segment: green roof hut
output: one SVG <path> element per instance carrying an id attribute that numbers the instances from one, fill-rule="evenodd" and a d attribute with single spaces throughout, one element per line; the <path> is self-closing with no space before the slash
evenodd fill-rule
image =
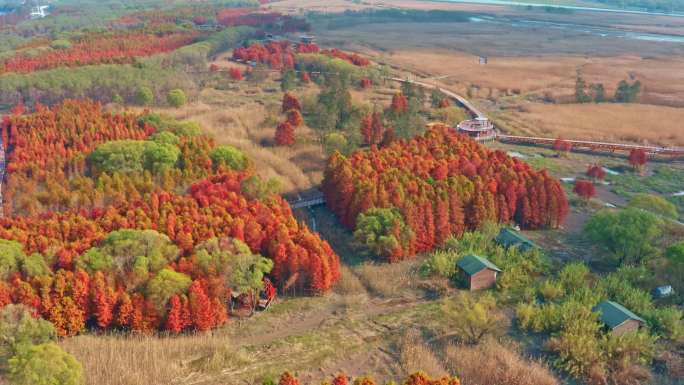
<path id="1" fill-rule="evenodd" d="M 539 247 L 536 244 L 524 236 L 520 233 L 510 228 L 503 228 L 495 239 L 497 243 L 506 248 L 515 247 L 519 247 L 522 251 L 526 251 L 537 248 Z"/>
<path id="2" fill-rule="evenodd" d="M 496 284 L 497 274 L 502 271 L 495 265 L 485 258 L 471 254 L 463 257 L 457 264 L 458 268 L 463 272 L 467 279 L 469 291 L 492 288 Z"/>
<path id="3" fill-rule="evenodd" d="M 597 306 L 593 308 L 593 312 L 600 312 L 600 319 L 610 330 L 612 334 L 619 335 L 629 332 L 638 330 L 645 322 L 643 319 L 621 305 L 615 302 L 606 300 L 601 302 Z"/>

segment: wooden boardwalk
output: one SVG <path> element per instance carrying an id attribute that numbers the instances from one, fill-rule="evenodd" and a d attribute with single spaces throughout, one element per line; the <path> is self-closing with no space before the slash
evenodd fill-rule
<path id="1" fill-rule="evenodd" d="M 666 147 L 631 144 L 603 142 L 578 139 L 563 139 L 572 144 L 573 149 L 596 152 L 607 153 L 628 153 L 636 148 L 645 151 L 649 156 L 670 159 L 684 159 L 684 148 L 680 147 Z M 396 77 L 386 78 L 392 81 L 404 83 L 408 83 L 423 87 L 427 89 L 436 89 L 455 100 L 460 105 L 467 110 L 473 118 L 486 118 L 485 114 L 476 107 L 465 98 L 449 90 L 424 82 Z M 504 143 L 545 146 L 553 146 L 556 140 L 555 138 L 520 136 L 502 134 L 496 129 L 496 140 Z"/>

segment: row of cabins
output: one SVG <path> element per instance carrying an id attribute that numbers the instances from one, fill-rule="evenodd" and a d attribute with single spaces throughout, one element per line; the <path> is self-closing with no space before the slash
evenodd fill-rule
<path id="1" fill-rule="evenodd" d="M 488 289 L 494 287 L 501 269 L 484 257 L 471 254 L 465 256 L 458 261 L 457 266 L 465 281 L 470 291 Z M 637 330 L 645 324 L 644 320 L 618 303 L 606 300 L 598 304 L 592 311 L 600 313 L 600 319 L 614 335 L 618 335 Z M 530 250 L 539 247 L 514 229 L 504 228 L 496 238 L 496 242 L 506 248 L 517 247 L 524 251 Z"/>

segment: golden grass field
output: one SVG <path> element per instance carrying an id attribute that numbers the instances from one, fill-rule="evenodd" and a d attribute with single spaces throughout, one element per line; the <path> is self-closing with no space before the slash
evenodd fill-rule
<path id="1" fill-rule="evenodd" d="M 660 106 L 637 104 L 633 105 L 615 104 L 598 105 L 594 104 L 574 104 L 558 105 L 535 103 L 527 103 L 518 108 L 500 114 L 498 121 L 514 133 L 537 136 L 555 137 L 561 134 L 563 138 L 572 139 L 594 138 L 616 142 L 635 142 L 648 144 L 684 146 L 684 109 Z"/>

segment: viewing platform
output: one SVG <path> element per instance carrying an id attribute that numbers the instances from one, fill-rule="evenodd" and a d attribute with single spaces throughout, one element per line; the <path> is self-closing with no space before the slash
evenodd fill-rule
<path id="1" fill-rule="evenodd" d="M 496 131 L 491 121 L 483 117 L 478 117 L 474 119 L 463 121 L 457 125 L 457 131 L 467 135 L 477 141 L 485 141 L 494 140 L 496 137 Z"/>

